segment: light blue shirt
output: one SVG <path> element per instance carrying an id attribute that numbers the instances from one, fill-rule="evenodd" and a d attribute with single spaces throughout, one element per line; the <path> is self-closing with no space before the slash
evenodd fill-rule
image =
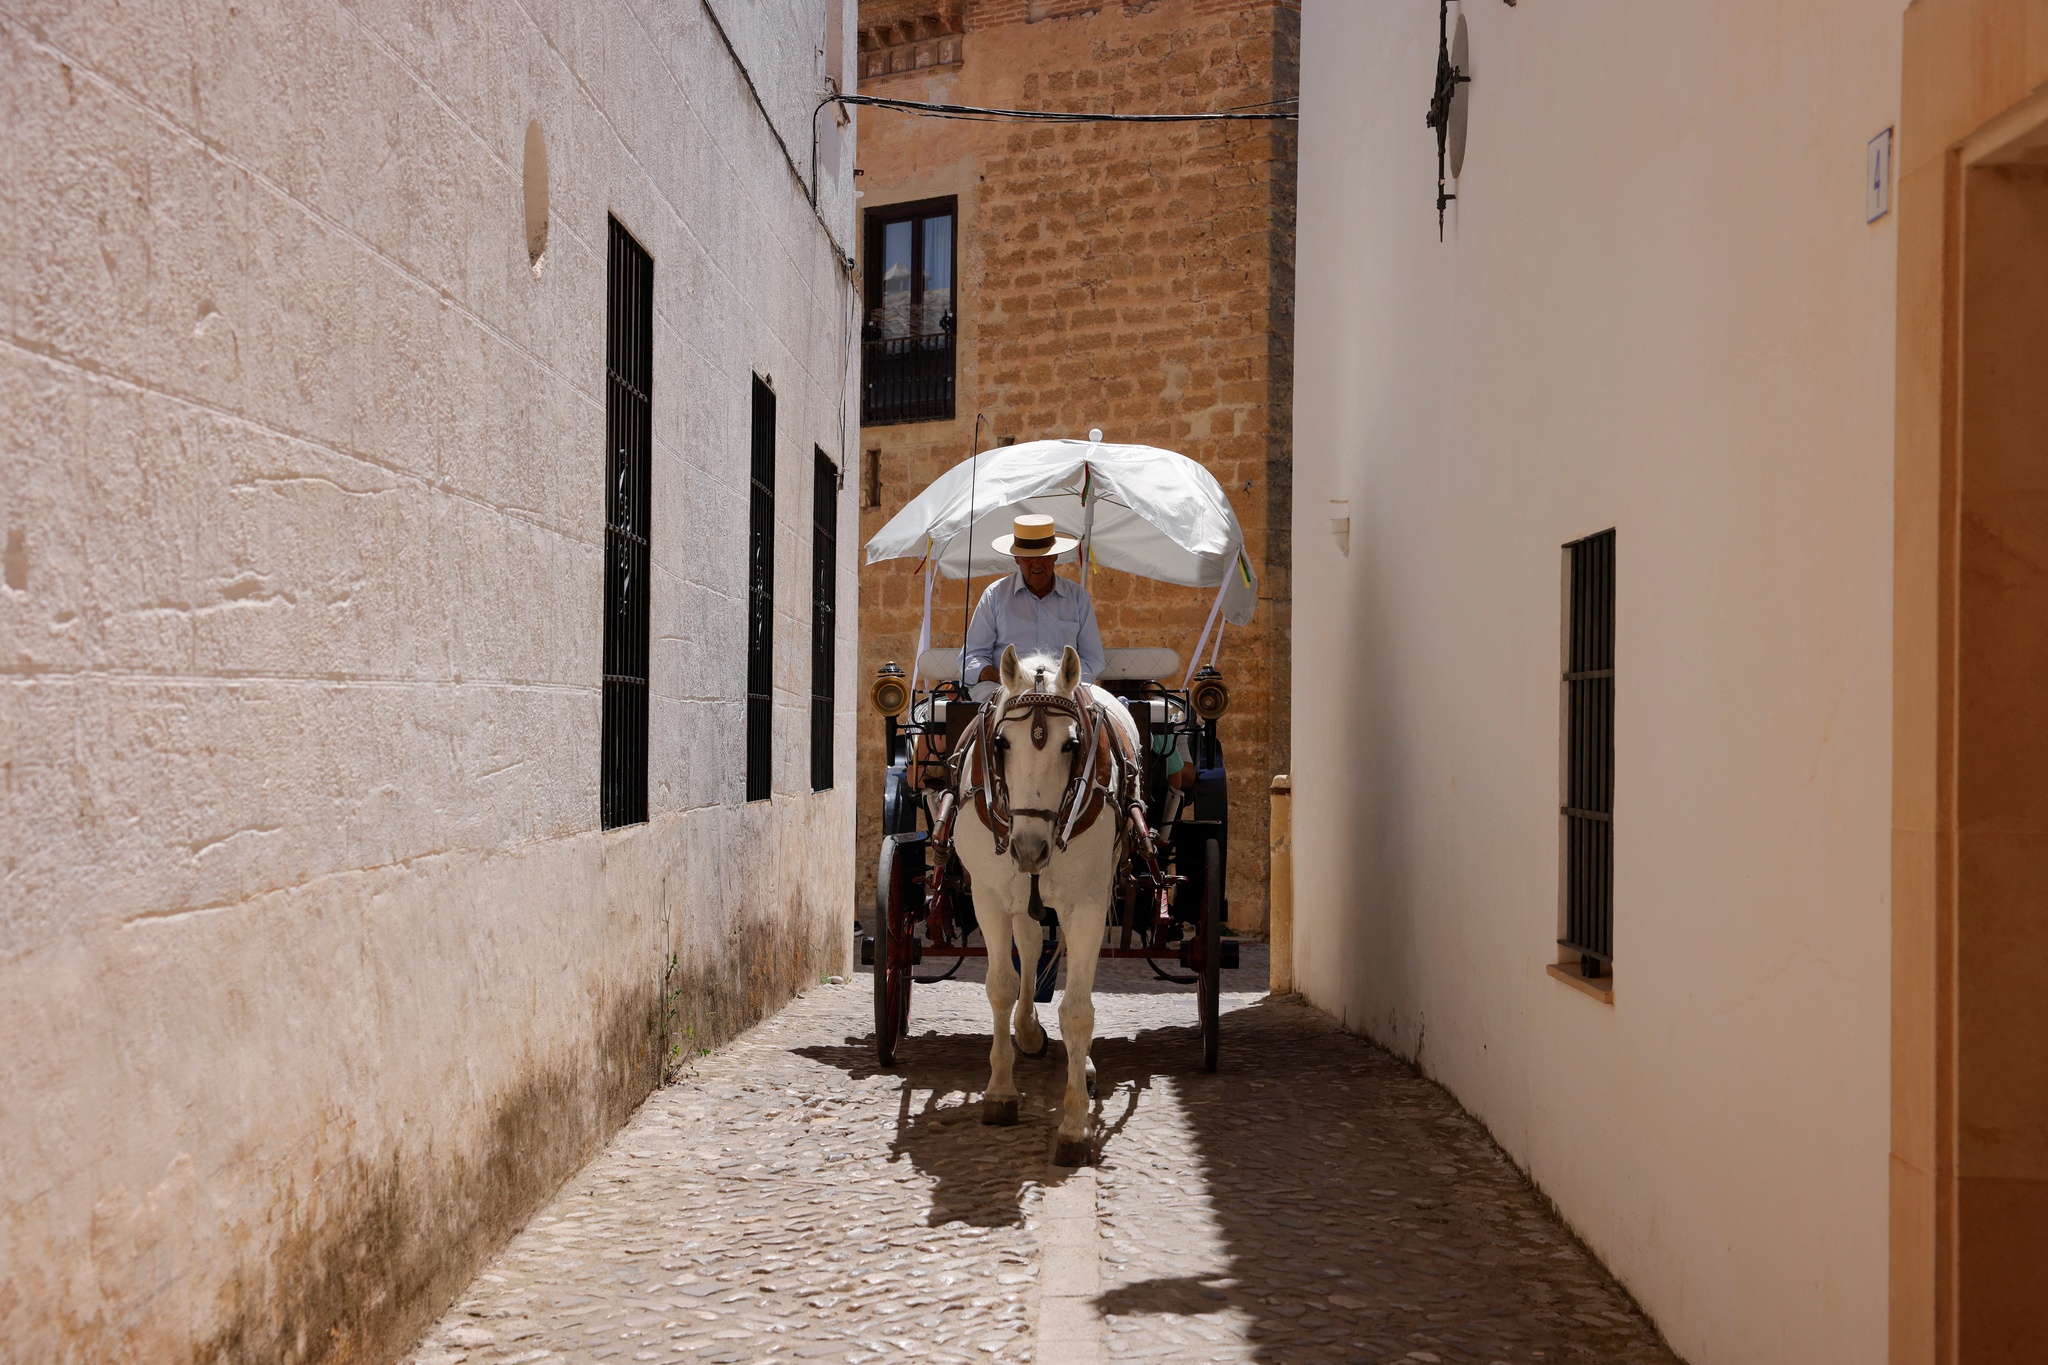
<path id="1" fill-rule="evenodd" d="M 1019 657 L 1040 653 L 1058 659 L 1066 646 L 1074 647 L 1080 657 L 1084 682 L 1093 682 L 1104 666 L 1105 657 L 1090 597 L 1076 582 L 1054 575 L 1052 592 L 1039 599 L 1025 583 L 1021 573 L 1012 572 L 986 589 L 973 614 L 966 638 L 964 673 L 970 684 L 984 667 L 998 667 L 1004 646 L 1015 646 Z"/>

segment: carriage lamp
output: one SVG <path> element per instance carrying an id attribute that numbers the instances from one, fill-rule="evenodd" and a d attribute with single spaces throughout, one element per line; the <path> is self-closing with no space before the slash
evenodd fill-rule
<path id="1" fill-rule="evenodd" d="M 1229 692 L 1219 671 L 1212 666 L 1204 666 L 1196 673 L 1190 692 L 1190 706 L 1203 721 L 1215 721 L 1228 710 Z"/>
<path id="2" fill-rule="evenodd" d="M 877 711 L 890 718 L 900 717 L 910 703 L 909 689 L 902 670 L 897 663 L 885 662 L 877 672 L 870 691 L 871 702 Z"/>

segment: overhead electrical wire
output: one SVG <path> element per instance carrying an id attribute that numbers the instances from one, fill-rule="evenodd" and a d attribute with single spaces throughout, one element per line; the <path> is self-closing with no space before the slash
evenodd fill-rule
<path id="1" fill-rule="evenodd" d="M 1272 105 L 1296 103 L 1289 99 L 1222 111 L 1185 113 L 1101 113 L 1081 111 L 1023 110 L 932 103 L 854 94 L 834 96 L 825 102 L 893 109 L 931 117 L 974 120 L 1010 120 L 1067 123 L 1162 123 L 1299 120 L 1298 111 L 1273 111 Z"/>
<path id="2" fill-rule="evenodd" d="M 816 207 L 818 142 L 816 115 L 830 104 L 861 106 L 893 110 L 918 116 L 967 121 L 1014 121 L 1056 123 L 1136 123 L 1153 124 L 1222 122 L 1299 121 L 1298 110 L 1278 110 L 1273 106 L 1297 104 L 1297 99 L 1271 101 L 1214 112 L 1121 114 L 1078 111 L 1024 110 L 934 103 L 855 94 L 841 94 L 835 89 L 815 106 L 812 117 L 813 132 L 811 198 Z"/>

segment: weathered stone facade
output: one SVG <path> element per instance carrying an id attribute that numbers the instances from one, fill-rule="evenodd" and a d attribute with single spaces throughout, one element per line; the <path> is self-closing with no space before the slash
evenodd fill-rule
<path id="1" fill-rule="evenodd" d="M 391 1359 L 655 1084 L 665 1046 L 716 1042 L 845 964 L 851 928 L 853 517 L 839 535 L 837 787 L 811 790 L 813 449 L 851 459 L 852 155 L 831 120 L 816 215 L 807 182 L 815 91 L 854 61 L 851 0 L 690 0 L 668 7 L 239 4 L 13 6 L 0 19 L 0 102 L 7 130 L 0 242 L 0 737 L 0 1357 L 11 1361 L 260 1362 Z M 599 763 L 607 572 L 607 219 L 614 216 L 653 257 L 647 822 L 600 830 Z M 778 392 L 773 799 L 741 800 L 748 588 L 750 387 L 758 375 Z"/>
<path id="2" fill-rule="evenodd" d="M 956 400 L 952 419 L 864 426 L 862 536 L 870 535 L 934 477 L 981 445 L 1103 431 L 1109 439 L 1163 445 L 1201 460 L 1221 481 L 1241 518 L 1263 596 L 1254 624 L 1229 630 L 1220 661 L 1234 696 L 1222 728 L 1231 774 L 1231 918 L 1244 927 L 1265 923 L 1268 777 L 1287 768 L 1295 136 L 1290 123 L 1038 125 L 937 120 L 870 109 L 861 130 L 862 210 L 951 196 L 958 203 Z M 1298 5 L 1280 0 L 1211 0 L 1118 4 L 1039 0 L 862 0 L 862 93 L 977 106 L 1128 113 L 1218 111 L 1293 98 L 1298 84 Z M 1098 571 L 1092 585 L 1105 644 L 1193 647 L 1213 594 Z M 901 562 L 862 569 L 862 677 L 890 658 L 909 666 L 920 615 L 921 582 Z M 859 872 L 864 898 L 871 894 L 879 832 L 881 723 L 863 706 L 859 731 Z M 959 642 L 964 591 L 978 592 L 987 578 L 940 584 L 935 642 Z M 938 47 L 957 38 L 958 61 L 939 63 Z M 932 60 L 899 65 L 895 57 L 930 48 Z"/>

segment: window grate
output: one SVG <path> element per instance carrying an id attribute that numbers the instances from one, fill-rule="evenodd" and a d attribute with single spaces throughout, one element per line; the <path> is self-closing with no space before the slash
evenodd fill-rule
<path id="1" fill-rule="evenodd" d="M 838 469 L 824 452 L 814 448 L 813 553 L 811 731 L 811 789 L 826 790 L 833 786 L 833 716 L 836 633 L 836 528 L 838 512 Z"/>
<path id="2" fill-rule="evenodd" d="M 773 634 L 774 630 L 774 507 L 776 395 L 758 375 L 753 379 L 748 625 L 746 732 L 746 801 L 768 800 L 772 793 Z"/>
<path id="3" fill-rule="evenodd" d="M 649 592 L 651 465 L 652 258 L 614 218 L 609 229 L 606 369 L 607 475 L 600 800 L 602 827 L 611 828 L 647 820 Z"/>
<path id="4" fill-rule="evenodd" d="M 1565 671 L 1566 749 L 1565 799 L 1562 808 L 1566 862 L 1563 948 L 1579 954 L 1582 972 L 1589 977 L 1606 976 L 1612 964 L 1615 629 L 1615 531 L 1611 529 L 1569 545 L 1568 634 Z"/>
<path id="5" fill-rule="evenodd" d="M 955 373 L 955 338 L 950 334 L 865 340 L 862 349 L 862 425 L 872 426 L 954 418 Z"/>

